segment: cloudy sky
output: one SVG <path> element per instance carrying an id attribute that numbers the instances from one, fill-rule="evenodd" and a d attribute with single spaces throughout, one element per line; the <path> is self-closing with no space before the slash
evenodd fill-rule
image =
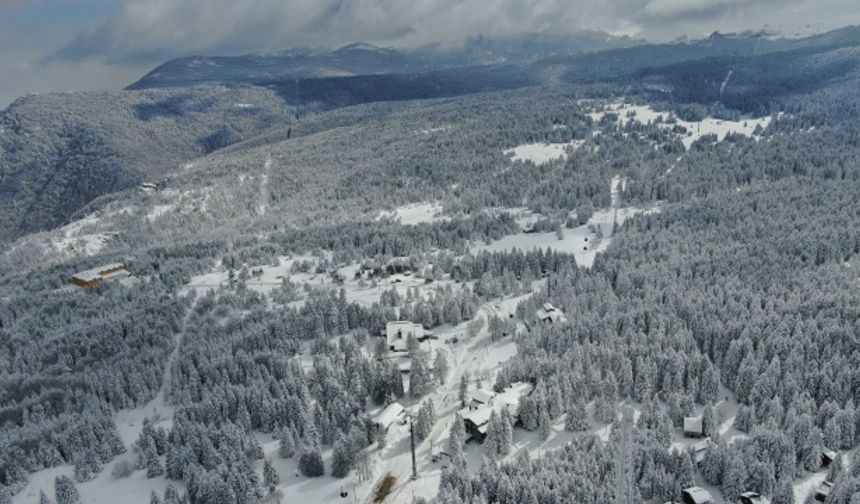
<path id="1" fill-rule="evenodd" d="M 440 41 L 453 45 L 474 34 L 503 35 L 527 32 L 565 32 L 591 28 L 649 39 L 671 39 L 681 35 L 702 36 L 715 30 L 732 31 L 770 27 L 789 35 L 821 31 L 850 24 L 860 24 L 860 8 L 855 0 L 0 0 L 0 108 L 25 93 L 58 90 L 122 88 L 165 59 L 190 54 L 231 54 L 278 50 L 298 46 L 335 46 L 359 40 L 404 48 Z"/>

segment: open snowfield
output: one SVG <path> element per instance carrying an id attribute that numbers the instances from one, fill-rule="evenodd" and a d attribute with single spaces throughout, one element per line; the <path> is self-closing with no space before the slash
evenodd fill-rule
<path id="1" fill-rule="evenodd" d="M 523 232 L 506 236 L 489 244 L 480 243 L 473 246 L 470 250 L 474 254 L 482 251 L 495 252 L 509 251 L 515 249 L 525 251 L 550 248 L 557 251 L 574 255 L 579 266 L 592 267 L 597 254 L 606 250 L 611 242 L 615 223 L 621 225 L 626 220 L 638 214 L 660 211 L 660 206 L 647 208 L 629 207 L 618 208 L 623 181 L 618 177 L 613 177 L 611 185 L 613 208 L 596 211 L 586 224 L 572 229 L 563 229 L 561 240 L 555 232 L 533 233 Z"/>
<path id="2" fill-rule="evenodd" d="M 415 225 L 423 223 L 431 223 L 449 220 L 450 218 L 442 215 L 442 206 L 441 202 L 436 201 L 432 202 L 414 203 L 398 207 L 390 211 L 382 211 L 377 218 L 378 220 L 388 218 L 399 222 L 403 225 Z"/>
<path id="3" fill-rule="evenodd" d="M 585 142 L 581 140 L 574 140 L 567 143 L 544 143 L 524 144 L 505 151 L 504 154 L 512 156 L 513 161 L 531 162 L 538 166 L 555 160 L 565 159 L 569 148 L 574 150 Z"/>
<path id="4" fill-rule="evenodd" d="M 131 459 L 130 453 L 116 458 L 93 480 L 76 484 L 83 504 L 148 504 L 150 500 L 150 492 L 155 491 L 161 498 L 168 484 L 172 484 L 180 493 L 184 493 L 185 486 L 183 482 L 169 481 L 163 476 L 155 478 L 146 478 L 145 470 L 136 471 L 126 478 L 115 479 L 111 474 L 112 466 L 124 458 Z M 35 472 L 28 476 L 30 481 L 26 487 L 12 498 L 13 504 L 37 504 L 39 500 L 39 490 L 43 490 L 52 502 L 54 502 L 54 479 L 62 474 L 73 478 L 73 466 L 65 465 Z"/>
<path id="5" fill-rule="evenodd" d="M 757 138 L 754 133 L 757 126 L 765 128 L 770 124 L 771 117 L 767 116 L 759 118 L 743 118 L 738 121 L 734 121 L 709 117 L 697 122 L 688 122 L 674 116 L 674 123 L 664 122 L 672 115 L 668 112 L 661 112 L 653 110 L 650 106 L 634 105 L 621 102 L 615 102 L 607 105 L 605 110 L 593 112 L 589 114 L 594 121 L 600 121 L 609 111 L 618 114 L 618 123 L 623 124 L 631 120 L 644 124 L 652 123 L 661 117 L 663 121 L 660 126 L 665 129 L 671 129 L 675 126 L 682 126 L 687 130 L 687 134 L 680 137 L 686 149 L 690 148 L 693 143 L 704 135 L 715 134 L 720 141 L 724 140 L 727 134 L 732 133 Z"/>

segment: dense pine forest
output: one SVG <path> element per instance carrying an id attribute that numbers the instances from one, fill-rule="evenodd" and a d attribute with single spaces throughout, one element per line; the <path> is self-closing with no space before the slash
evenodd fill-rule
<path id="1" fill-rule="evenodd" d="M 751 491 L 779 504 L 819 501 L 837 504 L 860 503 L 860 85 L 856 29 L 801 41 L 753 42 L 741 36 L 668 44 L 645 44 L 487 68 L 447 63 L 418 72 L 344 78 L 301 76 L 315 92 L 298 95 L 288 82 L 214 82 L 174 65 L 122 94 L 29 97 L 0 112 L 0 124 L 16 133 L 0 139 L 0 186 L 0 294 L 0 503 L 102 503 L 114 492 L 131 502 L 213 504 L 272 502 L 515 503 L 684 502 L 697 487 L 717 502 L 735 503 Z M 98 128 L 71 142 L 72 123 L 113 122 L 119 136 Z M 89 282 L 86 272 L 120 264 L 121 277 Z M 79 167 L 112 174 L 107 188 L 91 186 Z M 421 329 L 393 336 L 398 321 Z M 548 69 L 563 69 L 551 83 L 541 80 Z"/>

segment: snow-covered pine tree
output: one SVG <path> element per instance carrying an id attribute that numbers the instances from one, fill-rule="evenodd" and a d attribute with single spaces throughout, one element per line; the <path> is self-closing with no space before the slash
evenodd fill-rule
<path id="1" fill-rule="evenodd" d="M 293 457 L 295 453 L 295 442 L 293 436 L 291 427 L 283 427 L 280 432 L 279 437 L 278 453 L 281 458 L 286 459 Z"/>
<path id="2" fill-rule="evenodd" d="M 271 490 L 275 488 L 280 482 L 280 478 L 277 471 L 273 465 L 271 460 L 267 458 L 264 462 L 263 471 L 263 478 L 264 486 Z"/>
<path id="3" fill-rule="evenodd" d="M 56 504 L 80 504 L 80 497 L 76 486 L 73 480 L 65 475 L 62 475 L 55 478 L 55 494 Z"/>
<path id="4" fill-rule="evenodd" d="M 312 446 L 306 445 L 300 456 L 298 466 L 301 473 L 307 477 L 319 477 L 324 475 L 324 463 L 318 448 L 316 449 Z"/>
<path id="5" fill-rule="evenodd" d="M 506 407 L 502 412 L 500 420 L 502 431 L 499 442 L 499 453 L 506 455 L 510 453 L 513 441 L 514 420 L 509 410 Z"/>
<path id="6" fill-rule="evenodd" d="M 447 451 L 454 466 L 462 468 L 465 467 L 465 459 L 463 451 L 463 447 L 465 440 L 465 429 L 463 421 L 459 415 L 456 415 L 450 427 Z"/>
<path id="7" fill-rule="evenodd" d="M 440 385 L 444 385 L 449 371 L 449 367 L 447 353 L 444 349 L 438 349 L 436 353 L 433 366 L 433 373 Z"/>
<path id="8" fill-rule="evenodd" d="M 588 427 L 588 416 L 585 404 L 581 397 L 577 397 L 573 402 L 572 406 L 565 419 L 565 430 L 572 432 L 578 432 L 586 430 Z"/>
<path id="9" fill-rule="evenodd" d="M 351 444 L 348 438 L 341 433 L 339 433 L 336 438 L 333 445 L 333 451 L 331 463 L 331 475 L 338 478 L 343 478 L 347 476 L 353 465 L 354 460 Z"/>

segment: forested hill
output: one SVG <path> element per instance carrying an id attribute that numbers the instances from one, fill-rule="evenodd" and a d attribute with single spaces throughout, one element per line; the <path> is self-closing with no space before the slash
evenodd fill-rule
<path id="1" fill-rule="evenodd" d="M 357 43 L 334 51 L 295 50 L 273 55 L 182 59 L 165 63 L 125 91 L 51 94 L 21 98 L 0 115 L 0 244 L 30 233 L 59 227 L 101 196 L 160 179 L 196 157 L 262 134 L 268 134 L 312 114 L 363 103 L 432 99 L 544 85 L 568 85 L 583 97 L 640 93 L 660 101 L 724 107 L 714 112 L 730 118 L 732 111 L 768 114 L 780 100 L 818 89 L 853 72 L 858 59 L 854 50 L 860 41 L 857 29 L 848 28 L 800 40 L 770 39 L 760 34 L 714 35 L 706 39 L 670 44 L 645 44 L 592 32 L 569 37 L 525 37 L 500 40 L 477 38 L 458 51 L 426 50 L 403 52 Z"/>
<path id="2" fill-rule="evenodd" d="M 824 504 L 857 504 L 860 486 L 860 69 L 856 28 L 805 39 L 773 39 L 762 34 L 714 35 L 708 39 L 533 58 L 522 44 L 509 47 L 510 61 L 387 72 L 399 64 L 349 60 L 371 73 L 336 77 L 309 73 L 297 79 L 218 83 L 191 67 L 193 86 L 166 65 L 163 87 L 97 93 L 59 93 L 23 98 L 0 114 L 0 351 L 0 504 L 56 501 L 60 504 L 131 502 L 213 504 L 374 501 L 396 504 L 683 503 L 685 490 L 711 494 L 714 502 L 737 502 L 744 491 L 762 494 L 773 504 L 810 503 L 815 492 L 831 492 Z M 216 60 L 240 81 L 250 70 L 234 61 Z M 476 42 L 475 59 L 498 53 L 489 42 Z M 419 478 L 412 479 L 412 439 Z M 375 47 L 355 46 L 344 50 L 375 53 Z"/>

